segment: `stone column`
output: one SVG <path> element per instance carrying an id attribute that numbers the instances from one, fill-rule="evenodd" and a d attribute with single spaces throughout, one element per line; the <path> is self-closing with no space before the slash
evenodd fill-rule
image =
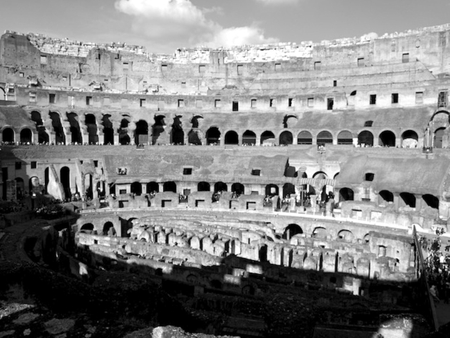
<path id="1" fill-rule="evenodd" d="M 162 182 L 160 182 L 158 183 L 159 187 L 159 192 L 163 192 L 164 190 L 164 183 Z"/>

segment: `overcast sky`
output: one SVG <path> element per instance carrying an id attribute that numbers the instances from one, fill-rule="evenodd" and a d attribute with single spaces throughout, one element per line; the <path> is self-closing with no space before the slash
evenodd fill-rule
<path id="1" fill-rule="evenodd" d="M 40 33 L 59 38 L 67 38 L 89 42 L 123 42 L 145 46 L 149 52 L 170 53 L 180 47 L 191 47 L 200 45 L 213 47 L 246 44 L 332 40 L 338 38 L 359 36 L 372 32 L 376 33 L 380 36 L 386 33 L 400 32 L 410 29 L 438 25 L 450 22 L 450 0 L 445 0 L 0 0 L 0 31 L 11 30 L 25 33 L 29 32 Z"/>

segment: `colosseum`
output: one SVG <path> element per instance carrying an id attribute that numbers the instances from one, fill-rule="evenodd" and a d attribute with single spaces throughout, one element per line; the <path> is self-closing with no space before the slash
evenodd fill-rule
<path id="1" fill-rule="evenodd" d="M 2 215 L 0 222 L 0 258 L 7 263 L 56 274 L 67 284 L 107 287 L 117 277 L 125 284 L 134 278 L 143 280 L 175 302 L 163 319 L 152 321 L 149 325 L 175 325 L 191 332 L 248 337 L 440 337 L 439 305 L 430 290 L 426 239 L 438 235 L 442 248 L 450 249 L 446 234 L 450 216 L 450 102 L 450 24 L 399 33 L 325 41 L 236 47 L 229 49 L 192 48 L 176 50 L 172 55 L 150 54 L 144 48 L 121 43 L 97 44 L 55 39 L 47 36 L 6 31 L 0 39 L 0 183 Z M 117 288 L 108 297 L 119 297 Z M 441 273 L 449 271 L 444 263 Z"/>

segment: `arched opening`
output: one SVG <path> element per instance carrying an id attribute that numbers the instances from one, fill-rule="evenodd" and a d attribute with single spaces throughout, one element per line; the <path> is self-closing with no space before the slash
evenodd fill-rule
<path id="1" fill-rule="evenodd" d="M 428 206 L 434 209 L 439 209 L 439 199 L 435 196 L 430 194 L 426 194 L 422 196 L 423 199 Z"/>
<path id="2" fill-rule="evenodd" d="M 394 133 L 391 131 L 387 130 L 380 133 L 379 138 L 379 145 L 383 147 L 395 147 L 396 143 L 396 137 Z"/>
<path id="3" fill-rule="evenodd" d="M 84 186 L 86 198 L 91 199 L 93 198 L 93 175 L 89 174 L 86 174 L 84 177 Z"/>
<path id="4" fill-rule="evenodd" d="M 298 134 L 297 139 L 297 144 L 302 145 L 312 145 L 312 134 L 308 131 L 302 131 Z"/>
<path id="5" fill-rule="evenodd" d="M 328 232 L 327 232 L 326 228 L 322 227 L 316 227 L 313 231 L 311 237 L 321 239 L 326 239 L 327 235 Z"/>
<path id="6" fill-rule="evenodd" d="M 9 127 L 3 129 L 2 135 L 2 141 L 8 143 L 13 143 L 15 142 L 15 138 L 13 129 Z"/>
<path id="7" fill-rule="evenodd" d="M 408 130 L 402 133 L 402 147 L 405 148 L 417 148 L 418 142 L 418 135 L 415 131 L 411 130 Z"/>
<path id="8" fill-rule="evenodd" d="M 331 144 L 333 143 L 333 139 L 332 134 L 328 131 L 321 131 L 317 136 L 317 143 L 318 145 L 323 144 Z"/>
<path id="9" fill-rule="evenodd" d="M 339 133 L 337 137 L 337 144 L 340 145 L 352 145 L 353 143 L 353 136 L 351 132 L 346 130 L 344 130 Z"/>
<path id="10" fill-rule="evenodd" d="M 277 185 L 273 184 L 267 184 L 265 188 L 265 195 L 268 196 L 278 196 L 279 194 L 279 187 Z"/>
<path id="11" fill-rule="evenodd" d="M 236 194 L 239 195 L 244 194 L 245 192 L 245 188 L 243 184 L 239 183 L 233 183 L 231 187 L 231 191 Z"/>
<path id="12" fill-rule="evenodd" d="M 66 167 L 62 167 L 60 171 L 60 181 L 63 187 L 64 195 L 65 193 L 65 198 L 69 198 L 71 197 L 70 178 L 70 170 L 69 168 L 65 166 Z"/>
<path id="13" fill-rule="evenodd" d="M 19 200 L 23 198 L 24 196 L 25 190 L 24 181 L 22 178 L 18 177 L 19 178 L 15 178 L 16 184 L 16 198 Z"/>
<path id="14" fill-rule="evenodd" d="M 374 138 L 372 133 L 369 131 L 366 130 L 361 132 L 358 135 L 358 145 L 362 146 L 363 147 L 368 147 L 366 146 L 372 147 L 373 145 Z"/>
<path id="15" fill-rule="evenodd" d="M 207 145 L 219 145 L 220 143 L 220 138 L 221 134 L 218 128 L 216 127 L 212 127 L 208 129 L 206 133 L 206 137 Z"/>
<path id="16" fill-rule="evenodd" d="M 130 187 L 130 192 L 138 196 L 142 195 L 142 184 L 139 182 L 133 182 Z"/>
<path id="17" fill-rule="evenodd" d="M 354 199 L 354 192 L 352 189 L 348 188 L 344 187 L 346 188 L 341 188 L 339 191 L 339 201 L 353 201 Z"/>
<path id="18" fill-rule="evenodd" d="M 25 144 L 31 144 L 32 142 L 32 133 L 30 129 L 29 128 L 25 128 L 21 130 L 20 135 L 20 143 Z"/>
<path id="19" fill-rule="evenodd" d="M 103 131 L 104 135 L 104 144 L 107 145 L 113 145 L 114 143 L 114 132 L 113 125 L 110 119 L 111 115 L 108 114 L 104 114 L 102 118 Z"/>
<path id="20" fill-rule="evenodd" d="M 156 182 L 150 182 L 148 183 L 147 184 L 147 193 L 153 194 L 154 193 L 158 193 L 159 191 L 159 184 Z"/>
<path id="21" fill-rule="evenodd" d="M 416 198 L 413 194 L 406 192 L 402 192 L 404 193 L 400 193 L 400 196 L 405 205 L 410 206 L 408 207 L 415 208 L 416 206 Z"/>
<path id="22" fill-rule="evenodd" d="M 268 261 L 267 256 L 268 248 L 266 244 L 264 244 L 260 246 L 259 251 L 259 261 L 264 263 Z"/>
<path id="23" fill-rule="evenodd" d="M 163 187 L 163 192 L 172 192 L 176 193 L 177 191 L 177 186 L 175 182 L 171 181 L 167 182 L 164 182 Z"/>
<path id="24" fill-rule="evenodd" d="M 6 93 L 3 87 L 0 87 L 0 100 L 6 100 Z"/>
<path id="25" fill-rule="evenodd" d="M 103 227 L 103 231 L 102 232 L 104 236 L 115 236 L 116 234 L 116 232 L 114 226 L 112 222 L 109 221 L 105 223 Z"/>
<path id="26" fill-rule="evenodd" d="M 265 141 L 266 141 L 273 139 L 274 141 L 275 137 L 275 136 L 273 132 L 269 131 L 265 131 L 261 134 L 260 143 L 262 145 L 263 145 Z"/>
<path id="27" fill-rule="evenodd" d="M 38 132 L 38 143 L 42 144 L 49 143 L 49 136 L 46 132 L 41 115 L 40 113 L 36 111 L 32 111 L 31 114 L 31 118 L 36 124 L 36 128 Z"/>
<path id="28" fill-rule="evenodd" d="M 140 120 L 136 122 L 135 139 L 135 144 L 137 145 L 141 145 L 148 144 L 148 123 L 144 120 Z"/>
<path id="29" fill-rule="evenodd" d="M 201 131 L 197 130 L 190 130 L 188 134 L 188 143 L 194 145 L 202 145 L 202 135 Z"/>
<path id="30" fill-rule="evenodd" d="M 38 177 L 36 176 L 32 176 L 29 180 L 29 195 L 34 197 L 37 196 L 32 194 L 35 194 L 40 193 L 40 182 Z"/>
<path id="31" fill-rule="evenodd" d="M 438 128 L 435 132 L 434 137 L 434 147 L 437 148 L 442 148 L 443 145 L 442 142 L 445 131 L 445 129 L 443 126 L 442 128 Z"/>
<path id="32" fill-rule="evenodd" d="M 214 188 L 214 192 L 227 191 L 228 189 L 227 184 L 226 184 L 223 182 L 217 182 L 216 184 L 215 182 Z"/>
<path id="33" fill-rule="evenodd" d="M 252 131 L 248 130 L 243 133 L 242 144 L 245 145 L 255 145 L 256 143 L 256 134 Z"/>
<path id="34" fill-rule="evenodd" d="M 284 239 L 289 240 L 294 236 L 298 234 L 303 234 L 303 231 L 301 227 L 297 224 L 289 224 L 285 229 L 283 234 L 282 237 Z"/>
<path id="35" fill-rule="evenodd" d="M 210 184 L 208 182 L 202 181 L 203 182 L 199 182 L 197 187 L 197 191 L 210 191 Z"/>
<path id="36" fill-rule="evenodd" d="M 228 131 L 225 135 L 225 140 L 224 140 L 226 145 L 238 145 L 239 143 L 239 139 L 238 134 L 234 131 L 230 130 L 232 131 Z"/>
<path id="37" fill-rule="evenodd" d="M 174 116 L 174 121 L 172 125 L 171 142 L 172 144 L 177 145 L 183 145 L 184 143 L 184 132 L 182 126 L 181 116 Z"/>
<path id="38" fill-rule="evenodd" d="M 338 239 L 342 240 L 346 242 L 353 242 L 354 240 L 354 236 L 352 232 L 348 230 L 341 230 L 338 234 Z"/>
<path id="39" fill-rule="evenodd" d="M 81 226 L 83 227 L 80 228 L 80 232 L 86 233 L 90 234 L 93 233 L 94 229 L 94 225 L 91 223 L 87 223 Z"/>
<path id="40" fill-rule="evenodd" d="M 65 144 L 66 140 L 65 139 L 65 135 L 64 131 L 59 114 L 55 112 L 50 112 L 49 115 L 52 121 L 53 131 L 54 129 L 55 135 L 55 140 L 56 144 Z"/>
<path id="41" fill-rule="evenodd" d="M 279 139 L 279 144 L 282 145 L 289 145 L 293 144 L 293 136 L 291 132 L 289 131 L 284 131 L 280 134 Z"/>
<path id="42" fill-rule="evenodd" d="M 161 142 L 162 141 L 160 138 L 162 133 L 163 134 L 165 130 L 165 125 L 166 125 L 164 120 L 166 116 L 160 115 L 158 115 L 154 117 L 155 122 L 152 127 L 152 144 L 154 145 Z"/>
<path id="43" fill-rule="evenodd" d="M 294 197 L 295 195 L 295 188 L 294 184 L 290 183 L 285 183 L 283 186 L 283 197 Z"/>
<path id="44" fill-rule="evenodd" d="M 383 199 L 383 201 L 390 203 L 388 202 L 394 202 L 394 197 L 393 193 L 387 190 L 383 190 L 379 192 L 379 196 Z"/>
<path id="45" fill-rule="evenodd" d="M 85 117 L 85 124 L 87 128 L 88 136 L 88 143 L 94 145 L 98 144 L 97 126 L 96 121 L 95 115 L 91 114 L 86 114 Z"/>
<path id="46" fill-rule="evenodd" d="M 71 141 L 73 143 L 77 144 L 81 144 L 83 143 L 81 130 L 79 125 L 78 118 L 77 114 L 73 113 L 68 113 L 67 116 L 70 125 Z"/>
<path id="47" fill-rule="evenodd" d="M 130 144 L 131 140 L 130 136 L 128 134 L 128 130 L 129 122 L 126 118 L 122 119 L 120 126 L 118 130 L 119 138 L 119 143 L 122 145 L 126 145 Z"/>

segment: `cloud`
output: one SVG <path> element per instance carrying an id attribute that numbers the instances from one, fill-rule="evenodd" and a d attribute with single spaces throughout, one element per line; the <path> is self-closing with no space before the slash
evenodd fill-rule
<path id="1" fill-rule="evenodd" d="M 262 3 L 266 5 L 280 5 L 291 4 L 295 4 L 299 3 L 300 0 L 255 0 L 258 2 Z"/>
<path id="2" fill-rule="evenodd" d="M 161 48 L 165 53 L 180 47 L 191 47 L 200 45 L 216 47 L 223 46 L 229 47 L 240 44 L 256 44 L 274 42 L 278 40 L 271 38 L 265 38 L 263 30 L 254 25 L 241 27 L 224 28 L 217 22 L 207 19 L 206 15 L 210 13 L 220 13 L 220 8 L 202 9 L 198 8 L 189 0 L 116 0 L 115 5 L 116 10 L 132 17 L 132 30 L 138 35 L 147 39 L 150 51 L 155 51 L 154 47 Z"/>

